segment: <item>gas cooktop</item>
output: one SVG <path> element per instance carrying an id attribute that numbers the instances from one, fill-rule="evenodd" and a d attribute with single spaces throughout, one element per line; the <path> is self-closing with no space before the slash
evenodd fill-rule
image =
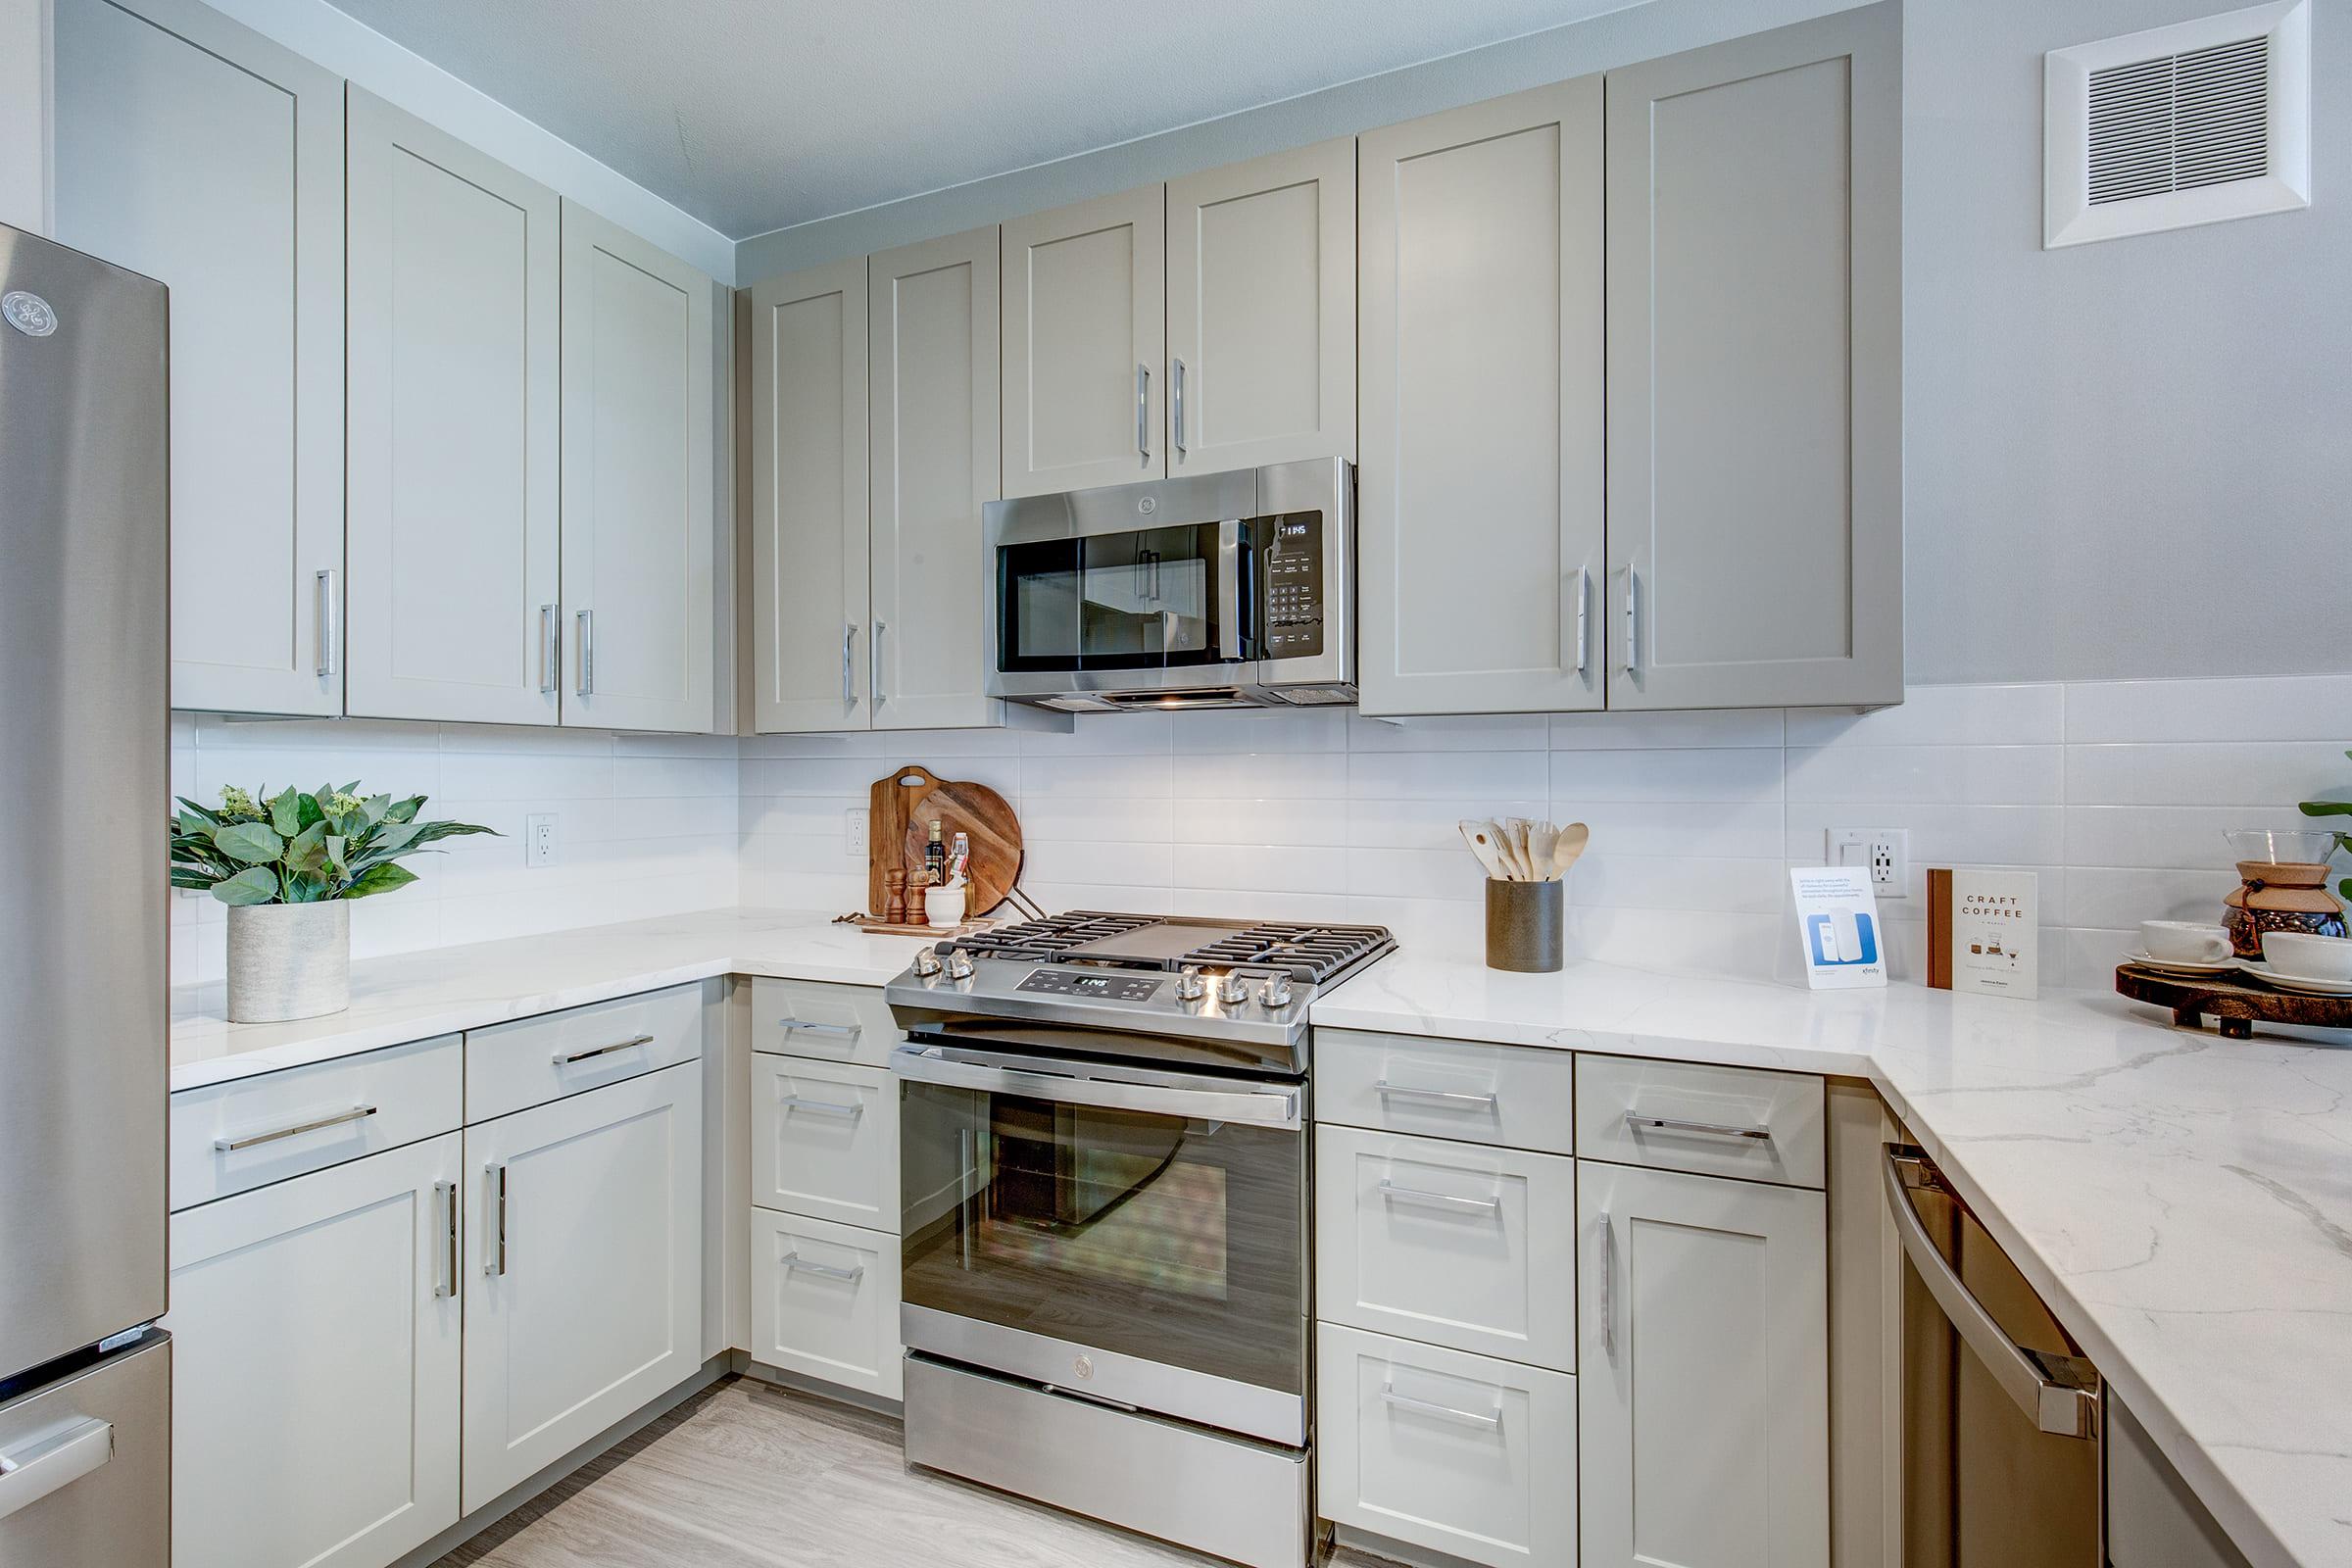
<path id="1" fill-rule="evenodd" d="M 1217 1064 L 1286 1074 L 1304 1072 L 1307 1012 L 1315 994 L 1395 951 L 1396 942 L 1386 927 L 1316 922 L 1245 921 L 1081 910 L 1026 921 L 937 945 L 886 987 L 885 996 L 900 1025 L 916 1038 L 967 1040 L 988 1037 L 1011 1044 L 1125 1057 Z"/>

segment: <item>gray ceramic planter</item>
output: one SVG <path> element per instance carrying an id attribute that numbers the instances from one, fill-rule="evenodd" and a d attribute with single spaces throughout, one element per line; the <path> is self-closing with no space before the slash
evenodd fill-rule
<path id="1" fill-rule="evenodd" d="M 227 910 L 226 1009 L 233 1022 L 272 1022 L 311 1017 L 344 1010 L 349 1003 L 349 902 L 332 901 L 310 904 L 232 906 Z"/>

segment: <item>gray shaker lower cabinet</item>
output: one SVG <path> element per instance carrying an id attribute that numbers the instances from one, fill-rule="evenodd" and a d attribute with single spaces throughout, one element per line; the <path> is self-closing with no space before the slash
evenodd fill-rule
<path id="1" fill-rule="evenodd" d="M 1897 703 L 1903 695 L 1901 323 L 1901 18 L 1896 4 L 1882 4 L 1611 72 L 1607 77 L 1608 473 L 1608 708 L 1641 710 Z"/>

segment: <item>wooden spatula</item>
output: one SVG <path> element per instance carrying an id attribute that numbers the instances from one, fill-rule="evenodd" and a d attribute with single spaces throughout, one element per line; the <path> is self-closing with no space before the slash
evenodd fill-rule
<path id="1" fill-rule="evenodd" d="M 1457 825 L 1462 836 L 1493 880 L 1514 880 L 1503 857 L 1502 836 L 1496 824 L 1488 819 L 1463 819 Z"/>

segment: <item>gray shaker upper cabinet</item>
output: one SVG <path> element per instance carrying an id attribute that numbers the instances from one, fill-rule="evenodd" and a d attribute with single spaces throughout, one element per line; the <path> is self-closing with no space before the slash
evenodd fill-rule
<path id="1" fill-rule="evenodd" d="M 1610 73 L 1607 91 L 1609 707 L 1620 710 L 1889 704 L 1902 700 L 1902 525 L 1900 337 L 1900 9 L 1885 3 Z"/>
<path id="2" fill-rule="evenodd" d="M 874 728 L 965 727 L 999 723 L 1004 706 L 983 693 L 986 659 L 983 507 L 1000 495 L 999 233 L 994 226 L 877 254 L 869 260 L 870 582 L 872 628 L 867 650 Z"/>
<path id="3" fill-rule="evenodd" d="M 1165 186 L 1156 184 L 1008 221 L 1002 226 L 1003 473 L 1004 497 L 1048 494 L 1163 476 L 1168 472 L 1164 431 L 1166 386 L 1160 371 L 1165 341 Z"/>
<path id="4" fill-rule="evenodd" d="M 763 280 L 751 289 L 752 393 L 750 435 L 753 456 L 751 684 L 753 727 L 758 734 L 870 729 L 870 669 L 865 636 L 868 605 L 867 263 L 862 257 Z"/>
<path id="5" fill-rule="evenodd" d="M 1590 76 L 1368 132 L 1359 139 L 1361 459 L 1358 475 L 1360 709 L 1376 715 L 1586 710 L 1603 706 L 1599 613 L 1603 553 L 1602 84 Z"/>
<path id="6" fill-rule="evenodd" d="M 355 87 L 350 90 L 349 524 L 350 712 L 370 717 L 553 725 L 559 719 L 562 203 L 554 192 L 443 131 Z"/>
<path id="7" fill-rule="evenodd" d="M 338 609 L 343 556 L 344 88 L 337 77 L 193 0 L 57 0 L 55 15 L 55 218 L 61 241 L 164 281 L 170 287 L 172 704 L 175 708 L 327 716 L 344 710 Z"/>
<path id="8" fill-rule="evenodd" d="M 562 559 L 563 600 L 570 656 L 563 686 L 564 724 L 704 734 L 713 728 L 714 547 L 713 340 L 711 281 L 692 267 L 571 202 L 563 209 L 563 415 Z"/>
<path id="9" fill-rule="evenodd" d="M 1174 475 L 1206 473 L 1307 459 L 1355 457 L 1356 143 L 1348 136 L 1174 179 L 1167 186 L 1168 473 Z"/>

